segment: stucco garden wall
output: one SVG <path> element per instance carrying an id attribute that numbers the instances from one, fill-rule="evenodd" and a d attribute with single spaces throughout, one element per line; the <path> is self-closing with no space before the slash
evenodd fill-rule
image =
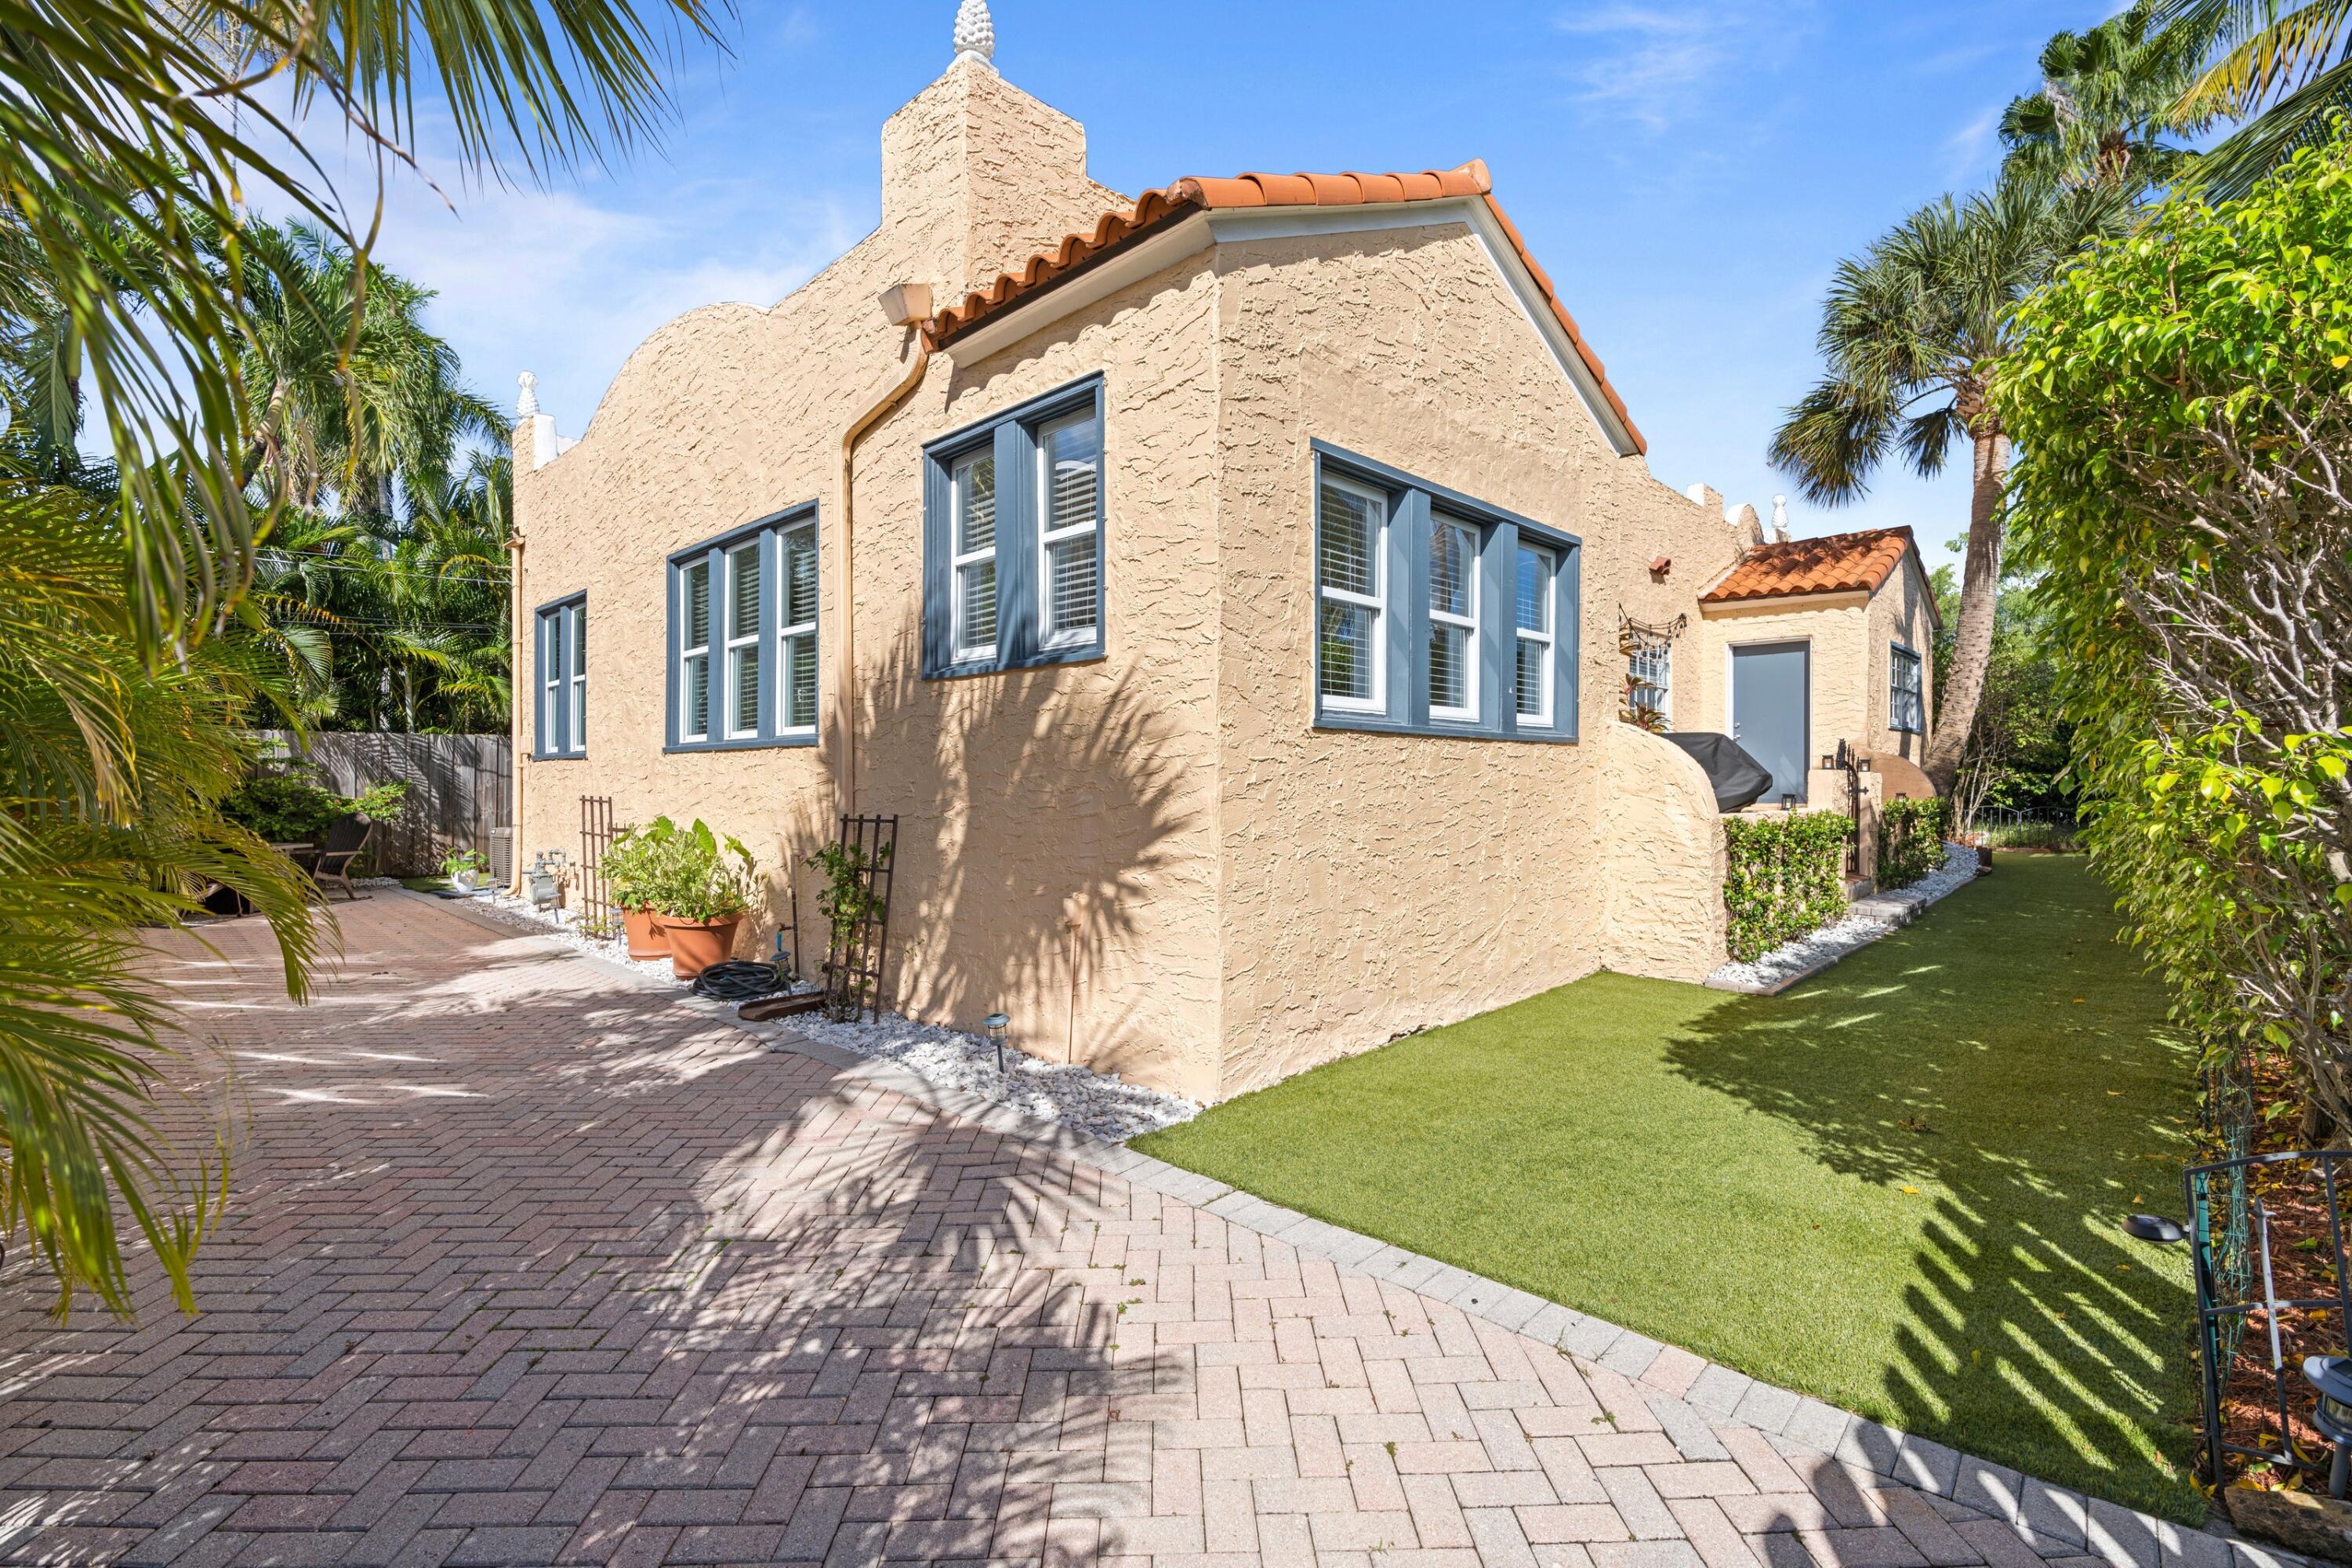
<path id="1" fill-rule="evenodd" d="M 1223 1092 L 1238 1092 L 1420 1027 L 1451 1022 L 1573 980 L 1600 968 L 1609 949 L 1601 758 L 1622 685 L 1615 625 L 1618 603 L 1689 605 L 1691 583 L 1654 584 L 1648 563 L 1658 554 L 1729 563 L 1731 543 L 1723 521 L 1652 479 L 1641 458 L 1616 457 L 1468 228 L 1451 225 L 1404 233 L 1326 235 L 1221 247 L 1221 505 L 1215 547 L 1222 561 L 1219 837 L 1223 906 Z M 1581 743 L 1565 744 L 1370 734 L 1314 727 L 1313 439 L 1318 437 L 1582 538 Z"/>
<path id="2" fill-rule="evenodd" d="M 1601 814 L 1602 875 L 1607 891 L 1601 966 L 1620 973 L 1697 983 L 1727 961 L 1727 843 L 1710 781 L 1699 764 L 1677 746 L 1630 725 L 1612 723 L 1601 736 L 1601 752 L 1606 771 Z"/>

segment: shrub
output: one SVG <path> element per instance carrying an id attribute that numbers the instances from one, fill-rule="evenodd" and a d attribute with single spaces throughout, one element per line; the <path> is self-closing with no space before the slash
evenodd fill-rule
<path id="1" fill-rule="evenodd" d="M 250 776 L 222 801 L 222 815 L 272 843 L 317 842 L 331 824 L 351 812 L 350 801 L 296 773 L 263 773 Z"/>
<path id="2" fill-rule="evenodd" d="M 666 815 L 646 825 L 621 829 L 604 851 L 599 863 L 613 907 L 625 910 L 652 909 L 665 858 L 669 854 L 679 829 Z"/>
<path id="3" fill-rule="evenodd" d="M 1730 816 L 1724 820 L 1729 859 L 1725 900 L 1729 919 L 1729 952 L 1734 961 L 1747 963 L 1840 919 L 1848 908 L 1844 875 L 1846 847 L 1853 833 L 1851 819 L 1837 812 L 1816 812 L 1762 816 Z"/>
<path id="4" fill-rule="evenodd" d="M 2341 1129 L 2352 1121 L 2352 738 L 2344 726 L 2352 706 L 2352 155 L 2339 127 L 2334 143 L 2305 149 L 2242 202 L 2171 202 L 2127 239 L 2102 247 L 2025 304 L 2016 319 L 2017 348 L 1993 383 L 1993 401 L 2023 452 L 2011 496 L 2021 559 L 2052 619 L 2063 702 L 2077 725 L 2075 766 L 2090 855 L 2214 1066 L 2258 1042 L 2288 1056 L 2300 1091 Z"/>
<path id="5" fill-rule="evenodd" d="M 1881 889 L 1908 886 L 1942 868 L 1946 860 L 1945 837 L 1949 826 L 1949 802 L 1940 797 L 1925 799 L 1900 798 L 1883 804 L 1874 876 Z"/>
<path id="6" fill-rule="evenodd" d="M 671 832 L 653 857 L 645 890 L 656 912 L 681 921 L 709 922 L 742 917 L 750 909 L 754 863 L 743 845 L 732 837 L 722 839 L 698 818 L 690 827 Z"/>

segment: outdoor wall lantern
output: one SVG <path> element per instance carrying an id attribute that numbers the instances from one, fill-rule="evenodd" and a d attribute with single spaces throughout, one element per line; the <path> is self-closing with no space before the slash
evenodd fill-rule
<path id="1" fill-rule="evenodd" d="M 1781 798 L 1781 802 L 1784 811 L 1791 814 L 1795 811 L 1797 804 L 1797 796 L 1792 793 L 1785 793 Z"/>
<path id="2" fill-rule="evenodd" d="M 994 1048 L 1000 1077 L 1005 1072 L 1004 1052 L 1010 1020 L 1006 1014 L 995 1013 L 987 1016 L 983 1023 L 986 1037 Z"/>
<path id="3" fill-rule="evenodd" d="M 2330 1496 L 2339 1500 L 2346 1498 L 2348 1479 L 2352 1479 L 2352 1356 L 2310 1356 L 2303 1362 L 2303 1373 L 2318 1395 L 2313 1423 L 2330 1442 L 2334 1448 L 2329 1484 Z"/>

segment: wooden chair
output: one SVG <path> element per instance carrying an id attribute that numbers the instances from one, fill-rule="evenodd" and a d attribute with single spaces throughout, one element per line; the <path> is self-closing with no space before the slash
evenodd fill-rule
<path id="1" fill-rule="evenodd" d="M 353 900 L 371 896 L 358 891 L 350 876 L 350 866 L 368 849 L 376 825 L 353 816 L 331 823 L 321 838 L 317 856 L 309 871 L 324 900 L 331 883 L 341 887 L 347 899 Z"/>

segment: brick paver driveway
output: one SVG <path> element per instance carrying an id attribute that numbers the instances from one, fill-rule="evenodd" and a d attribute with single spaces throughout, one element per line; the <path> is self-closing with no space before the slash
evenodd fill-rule
<path id="1" fill-rule="evenodd" d="M 278 1001 L 257 926 L 226 928 L 218 958 L 184 942 L 168 958 L 194 1026 L 233 1066 L 243 1121 L 231 1216 L 201 1256 L 202 1317 L 182 1320 L 150 1278 L 137 1330 L 84 1312 L 58 1330 L 21 1258 L 0 1279 L 0 1558 L 11 1562 L 456 1563 L 962 1561 L 1194 1564 L 1541 1563 L 1589 1568 L 2040 1563 L 2009 1527 L 1735 1426 L 1697 1422 L 1673 1398 L 1700 1363 L 1669 1353 L 1641 1385 L 1412 1293 L 1347 1271 L 1035 1145 L 980 1131 L 804 1056 L 778 1051 L 534 941 L 499 939 L 420 901 L 387 894 L 342 911 L 348 955 L 309 1010 Z"/>

